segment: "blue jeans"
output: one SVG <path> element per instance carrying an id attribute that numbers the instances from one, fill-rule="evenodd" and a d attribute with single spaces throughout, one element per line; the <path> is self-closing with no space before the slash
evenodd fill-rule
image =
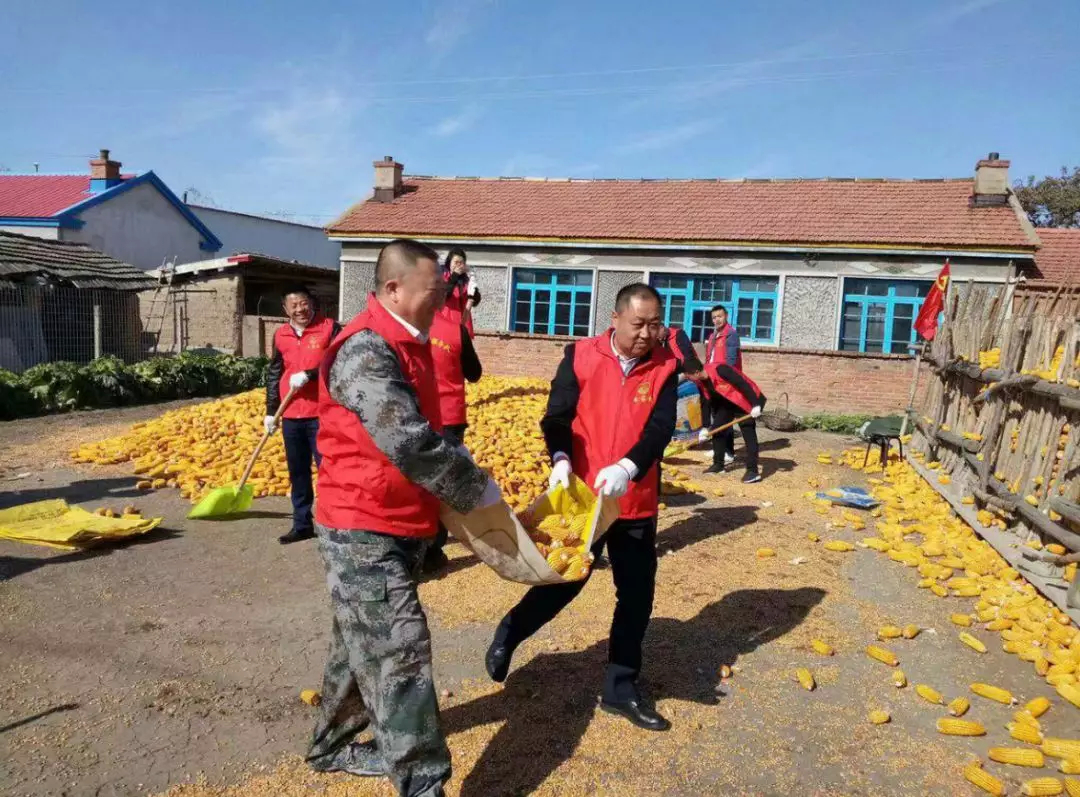
<path id="1" fill-rule="evenodd" d="M 314 493 L 311 475 L 311 465 L 313 458 L 317 467 L 321 460 L 316 444 L 319 423 L 317 418 L 283 418 L 282 423 L 282 432 L 287 464 L 291 485 L 291 498 L 293 506 L 293 531 L 305 533 L 313 531 L 312 507 L 314 500 Z"/>

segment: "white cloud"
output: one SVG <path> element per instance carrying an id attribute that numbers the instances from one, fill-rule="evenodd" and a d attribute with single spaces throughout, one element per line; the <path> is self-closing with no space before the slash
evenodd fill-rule
<path id="1" fill-rule="evenodd" d="M 447 117 L 438 122 L 433 131 L 436 136 L 447 137 L 460 133 L 472 127 L 482 114 L 480 108 L 475 105 L 469 105 L 460 112 Z"/>
<path id="2" fill-rule="evenodd" d="M 435 7 L 431 24 L 425 32 L 424 37 L 425 43 L 437 58 L 444 56 L 456 47 L 474 28 L 477 16 L 488 6 L 493 4 L 495 0 L 440 0 Z"/>
<path id="3" fill-rule="evenodd" d="M 645 134 L 624 143 L 614 148 L 614 152 L 621 154 L 628 154 L 640 152 L 665 150 L 671 147 L 691 140 L 704 134 L 714 127 L 714 122 L 702 120 L 681 125 L 677 127 Z"/>
<path id="4" fill-rule="evenodd" d="M 964 18 L 1000 4 L 1007 0 L 964 0 L 964 2 L 958 2 L 927 16 L 924 25 L 948 26 Z"/>

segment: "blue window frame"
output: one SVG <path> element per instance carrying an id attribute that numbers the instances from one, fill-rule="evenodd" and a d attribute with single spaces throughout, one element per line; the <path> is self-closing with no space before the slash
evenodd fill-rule
<path id="1" fill-rule="evenodd" d="M 514 269 L 511 329 L 516 332 L 557 335 L 587 336 L 590 332 L 589 327 L 593 276 L 591 271 L 543 269 Z"/>
<path id="2" fill-rule="evenodd" d="M 743 341 L 770 344 L 776 341 L 776 312 L 778 296 L 778 278 L 764 277 L 741 277 L 695 276 L 668 274 L 654 274 L 651 279 L 652 286 L 657 289 L 664 301 L 664 326 L 683 328 L 692 341 L 702 342 L 713 329 L 710 313 L 712 307 L 722 305 L 727 309 L 729 318 Z"/>
<path id="3" fill-rule="evenodd" d="M 909 354 L 908 346 L 916 342 L 917 334 L 913 324 L 934 281 L 867 279 L 849 279 L 844 279 L 844 300 L 840 336 L 840 349 L 844 351 L 879 353 Z"/>

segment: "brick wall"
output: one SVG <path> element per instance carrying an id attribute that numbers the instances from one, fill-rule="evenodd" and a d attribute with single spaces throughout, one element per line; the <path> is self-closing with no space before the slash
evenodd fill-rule
<path id="1" fill-rule="evenodd" d="M 770 408 L 777 406 L 781 393 L 788 392 L 791 410 L 797 413 L 816 412 L 885 414 L 902 410 L 907 404 L 912 368 L 912 358 L 898 355 L 865 355 L 827 351 L 759 349 L 745 350 L 744 362 L 747 372 L 770 398 Z M 477 331 L 475 344 L 486 374 L 506 376 L 524 376 L 551 379 L 566 346 L 573 338 L 490 333 Z M 924 374 L 922 384 L 928 382 Z"/>
<path id="2" fill-rule="evenodd" d="M 188 349 L 210 347 L 222 349 L 231 353 L 239 353 L 243 307 L 243 294 L 240 276 L 224 276 L 191 281 L 174 285 L 169 296 L 163 287 L 160 293 L 152 290 L 139 293 L 140 311 L 143 327 L 143 346 L 146 351 L 152 350 L 156 337 L 159 353 L 174 353 Z"/>

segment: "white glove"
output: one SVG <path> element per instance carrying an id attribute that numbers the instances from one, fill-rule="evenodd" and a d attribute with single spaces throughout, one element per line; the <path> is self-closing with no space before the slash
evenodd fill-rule
<path id="1" fill-rule="evenodd" d="M 698 443 L 705 443 L 711 439 L 710 429 L 706 428 L 702 428 L 698 436 Z"/>
<path id="2" fill-rule="evenodd" d="M 569 489 L 569 477 L 572 472 L 572 467 L 569 458 L 565 457 L 561 457 L 553 464 L 551 473 L 549 477 L 549 490 L 554 488 L 556 485 L 560 485 L 565 489 Z"/>
<path id="3" fill-rule="evenodd" d="M 271 434 L 274 431 L 276 424 L 274 416 L 268 415 L 264 417 L 263 425 L 264 423 L 264 428 L 267 434 Z"/>
<path id="4" fill-rule="evenodd" d="M 489 478 L 488 482 L 482 495 L 477 508 L 486 508 L 500 503 L 504 500 L 500 488 L 494 479 Z"/>
<path id="5" fill-rule="evenodd" d="M 762 408 L 763 407 L 756 405 L 751 408 L 750 413 L 749 413 L 751 417 L 755 419 L 759 417 L 762 413 Z"/>
<path id="6" fill-rule="evenodd" d="M 297 390 L 305 386 L 309 380 L 308 374 L 304 371 L 298 371 L 289 377 L 289 388 Z"/>
<path id="7" fill-rule="evenodd" d="M 471 298 L 475 298 L 477 291 L 476 284 L 474 278 L 470 276 L 467 283 L 466 295 Z"/>
<path id="8" fill-rule="evenodd" d="M 626 494 L 633 473 L 621 462 L 603 468 L 598 474 L 593 486 L 602 497 L 619 498 Z M 636 471 L 635 467 L 631 464 L 631 468 Z"/>

